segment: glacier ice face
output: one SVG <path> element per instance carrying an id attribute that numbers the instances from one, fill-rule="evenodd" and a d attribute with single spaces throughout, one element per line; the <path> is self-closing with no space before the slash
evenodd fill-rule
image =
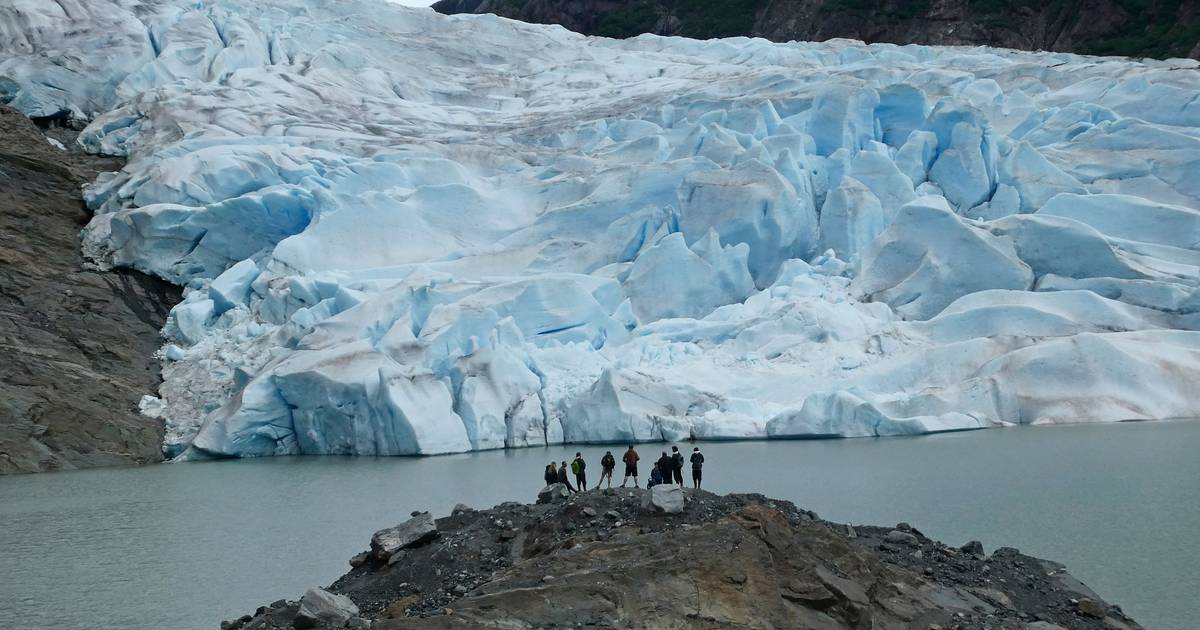
<path id="1" fill-rule="evenodd" d="M 0 99 L 32 116 L 68 115 L 91 121 L 78 140 L 87 150 L 127 156 L 123 170 L 102 175 L 85 190 L 95 215 L 84 234 L 84 253 L 99 265 L 134 267 L 186 286 L 164 329 L 163 383 L 152 411 L 167 423 L 166 452 L 179 457 L 327 454 L 411 455 L 570 442 L 896 435 L 1022 424 L 1200 416 L 1200 172 L 1200 71 L 1194 61 L 1155 62 L 988 49 L 829 42 L 776 44 L 741 38 L 706 42 L 646 36 L 618 42 L 484 16 L 444 16 L 373 1 L 0 0 Z"/>

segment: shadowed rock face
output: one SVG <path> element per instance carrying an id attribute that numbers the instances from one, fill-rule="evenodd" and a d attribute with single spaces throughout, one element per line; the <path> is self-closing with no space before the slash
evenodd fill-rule
<path id="1" fill-rule="evenodd" d="M 441 0 L 432 6 L 441 13 L 490 13 L 530 22 L 556 24 L 585 34 L 624 37 L 645 33 L 703 38 L 745 35 L 763 37 L 775 41 L 819 41 L 841 37 L 881 43 L 948 45 L 988 45 L 1020 49 L 1111 55 L 1200 58 L 1200 4 L 1194 0 L 1163 0 L 1136 4 L 1121 0 L 1075 0 L 1055 2 L 980 0 L 886 0 L 872 3 L 859 0 L 704 0 L 685 2 L 678 0 Z"/>
<path id="2" fill-rule="evenodd" d="M 80 197 L 80 186 L 103 171 L 119 170 L 122 161 L 63 151 L 52 146 L 32 122 L 9 108 L 0 107 L 0 349 L 0 474 L 161 461 L 162 429 L 159 422 L 139 415 L 137 405 L 141 395 L 153 393 L 159 382 L 158 361 L 152 357 L 160 343 L 159 332 L 170 306 L 178 300 L 178 289 L 140 273 L 103 273 L 84 269 L 79 247 L 79 231 L 90 216 Z"/>
<path id="3" fill-rule="evenodd" d="M 380 629 L 601 627 L 642 628 L 1027 628 L 1038 619 L 1051 628 L 1140 628 L 1064 571 L 1063 567 L 1003 548 L 986 557 L 977 542 L 955 549 L 929 539 L 907 524 L 886 528 L 833 524 L 788 503 L 753 495 L 720 496 L 687 490 L 686 507 L 677 515 L 642 508 L 643 490 L 590 492 L 532 507 L 509 502 L 485 511 L 460 510 L 436 522 L 440 535 L 426 545 L 410 548 L 401 562 L 380 562 L 356 555 L 352 570 L 329 588 L 354 600 L 362 617 L 349 620 L 348 626 Z M 284 629 L 292 626 L 301 604 L 281 601 L 222 628 L 240 630 Z"/>

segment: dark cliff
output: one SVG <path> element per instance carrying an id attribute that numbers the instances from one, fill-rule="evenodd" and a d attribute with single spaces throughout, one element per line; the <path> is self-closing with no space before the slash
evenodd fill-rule
<path id="1" fill-rule="evenodd" d="M 940 45 L 985 45 L 1021 49 L 1154 58 L 1183 57 L 1200 58 L 1200 0 L 916 0 L 440 0 L 433 7 L 441 13 L 491 13 L 528 22 L 555 24 L 589 35 L 625 37 L 646 33 L 704 38 L 736 36 L 759 36 L 775 41 L 819 41 L 842 37 L 872 42 L 910 43 Z"/>
<path id="2" fill-rule="evenodd" d="M 155 391 L 159 382 L 159 364 L 153 355 L 161 343 L 159 332 L 170 306 L 178 300 L 179 288 L 136 272 L 103 273 L 84 268 L 78 234 L 91 216 L 81 197 L 81 185 L 103 171 L 119 170 L 121 160 L 65 151 L 52 146 L 32 122 L 12 109 L 0 107 L 0 349 L 0 474 L 161 461 L 162 423 L 140 416 L 137 406 L 141 396 Z"/>

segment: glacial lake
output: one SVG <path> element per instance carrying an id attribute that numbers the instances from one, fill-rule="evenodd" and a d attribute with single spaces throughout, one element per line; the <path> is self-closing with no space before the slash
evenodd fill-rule
<path id="1" fill-rule="evenodd" d="M 214 462 L 0 477 L 0 620 L 11 629 L 209 629 L 276 599 L 297 597 L 308 587 L 328 584 L 348 569 L 347 559 L 366 547 L 372 531 L 402 521 L 416 508 L 445 516 L 456 502 L 484 508 L 506 500 L 532 501 L 540 487 L 544 463 L 584 451 L 595 470 L 604 448 L 567 446 L 412 459 L 290 458 Z M 1003 429 L 907 438 L 699 444 L 706 455 L 706 487 L 717 492 L 755 492 L 791 500 L 832 520 L 883 525 L 906 520 L 929 535 L 955 545 L 978 538 L 989 552 L 1002 545 L 1065 563 L 1072 573 L 1151 629 L 1191 629 L 1200 617 L 1200 422 L 1183 422 Z M 644 459 L 654 459 L 662 446 L 649 444 L 638 447 Z"/>

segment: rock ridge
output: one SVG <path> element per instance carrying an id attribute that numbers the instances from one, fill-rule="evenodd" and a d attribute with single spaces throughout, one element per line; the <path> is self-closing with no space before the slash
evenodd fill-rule
<path id="1" fill-rule="evenodd" d="M 1138 624 L 1067 573 L 1062 565 L 1001 547 L 988 556 L 977 540 L 956 548 L 930 539 L 908 523 L 879 527 L 833 523 L 788 502 L 753 494 L 718 495 L 686 489 L 681 512 L 663 512 L 643 489 L 615 489 L 563 496 L 547 491 L 539 504 L 504 503 L 486 511 L 459 507 L 451 515 L 434 521 L 437 532 L 407 546 L 400 562 L 363 552 L 351 560 L 352 569 L 325 590 L 309 591 L 304 599 L 323 602 L 348 597 L 329 625 L 314 625 L 314 615 L 299 612 L 313 605 L 282 600 L 222 626 L 223 630 L 279 630 L 295 627 L 401 629 L 596 627 L 609 628 L 738 627 L 983 629 L 1140 628 Z M 426 531 L 427 514 L 415 513 L 414 518 L 391 529 Z"/>

